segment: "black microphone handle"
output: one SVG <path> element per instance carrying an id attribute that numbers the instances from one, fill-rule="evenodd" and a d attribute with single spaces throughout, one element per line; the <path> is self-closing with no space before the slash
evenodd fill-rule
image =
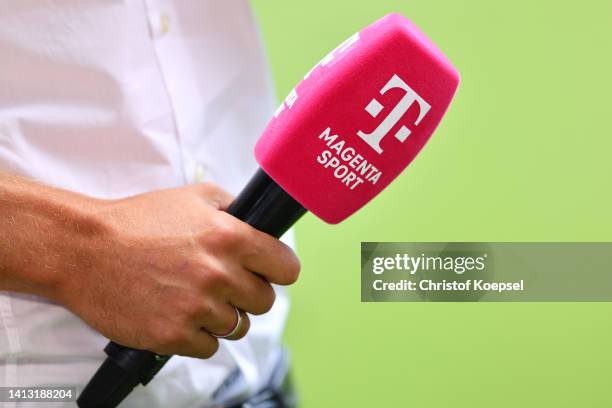
<path id="1" fill-rule="evenodd" d="M 146 385 L 157 373 L 171 357 L 159 355 L 149 351 L 134 349 L 122 346 L 114 342 L 109 342 L 104 350 L 108 356 L 81 393 L 77 401 L 78 406 L 82 408 L 108 408 L 115 407 L 125 399 L 137 384 Z M 296 201 L 271 179 L 263 170 L 259 169 L 236 199 L 231 204 L 227 212 L 257 229 L 278 238 L 284 234 L 307 210 Z"/>

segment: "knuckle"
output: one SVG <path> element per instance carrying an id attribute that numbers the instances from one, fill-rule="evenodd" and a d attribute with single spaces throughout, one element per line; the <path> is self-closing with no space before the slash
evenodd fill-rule
<path id="1" fill-rule="evenodd" d="M 287 262 L 285 267 L 286 273 L 286 283 L 291 284 L 295 283 L 298 279 L 301 268 L 301 264 L 297 256 L 293 254 L 292 255 Z"/>
<path id="2" fill-rule="evenodd" d="M 183 309 L 188 318 L 192 320 L 198 318 L 209 315 L 211 312 L 211 307 L 207 301 L 198 296 L 193 296 L 184 301 Z"/>
<path id="3" fill-rule="evenodd" d="M 206 270 L 205 277 L 202 281 L 204 288 L 214 287 L 212 288 L 218 288 L 227 285 L 228 279 L 228 275 L 224 269 L 224 268 L 220 266 L 209 266 Z"/>
<path id="4" fill-rule="evenodd" d="M 198 316 L 201 317 L 206 317 L 213 316 L 214 312 L 214 308 L 211 302 L 207 300 L 204 300 L 200 302 L 200 307 L 198 312 Z"/>
<path id="5" fill-rule="evenodd" d="M 270 284 L 268 287 L 267 296 L 265 300 L 266 312 L 270 310 L 273 306 L 275 302 L 276 298 L 276 293 L 272 286 Z"/>
<path id="6" fill-rule="evenodd" d="M 216 338 L 212 337 L 211 336 L 211 340 L 209 344 L 202 348 L 200 355 L 203 358 L 210 358 L 218 351 L 219 347 L 219 342 Z"/>
<path id="7" fill-rule="evenodd" d="M 188 342 L 188 335 L 186 331 L 178 327 L 166 326 L 158 329 L 154 335 L 154 339 L 156 344 L 156 347 L 164 351 L 170 350 L 174 350 L 180 348 Z"/>
<path id="8" fill-rule="evenodd" d="M 276 297 L 276 293 L 270 284 L 266 284 L 267 288 L 258 295 L 260 300 L 252 312 L 253 314 L 258 315 L 264 314 L 270 311 L 275 303 Z"/>
<path id="9" fill-rule="evenodd" d="M 214 239 L 217 244 L 223 247 L 233 247 L 237 242 L 239 238 L 239 234 L 237 229 L 231 221 L 224 217 L 216 217 L 212 227 Z"/>

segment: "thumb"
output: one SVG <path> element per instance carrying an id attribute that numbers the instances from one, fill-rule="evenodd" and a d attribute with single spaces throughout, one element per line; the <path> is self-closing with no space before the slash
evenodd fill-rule
<path id="1" fill-rule="evenodd" d="M 202 183 L 194 185 L 200 195 L 209 203 L 214 207 L 219 210 L 224 211 L 227 209 L 234 199 L 235 197 L 215 184 L 211 183 Z"/>

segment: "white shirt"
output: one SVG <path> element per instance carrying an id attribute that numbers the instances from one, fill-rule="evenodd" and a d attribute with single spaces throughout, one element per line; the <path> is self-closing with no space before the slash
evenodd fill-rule
<path id="1" fill-rule="evenodd" d="M 274 97 L 260 41 L 249 5 L 243 0 L 8 0 L 0 2 L 0 171 L 15 173 L 98 198 L 118 198 L 153 190 L 202 181 L 215 182 L 236 195 L 257 168 L 251 149 L 274 110 Z M 0 386 L 72 385 L 82 389 L 105 357 L 103 350 L 107 340 L 61 306 L 38 297 L 0 291 Z M 237 367 L 244 381 L 233 387 L 240 394 L 253 393 L 265 382 L 275 362 L 288 305 L 285 295 L 280 292 L 273 310 L 264 316 L 253 317 L 249 336 L 237 342 L 223 341 L 219 352 L 208 361 L 175 356 L 147 387 L 138 387 L 121 407 L 204 407 L 212 404 L 212 394 Z"/>

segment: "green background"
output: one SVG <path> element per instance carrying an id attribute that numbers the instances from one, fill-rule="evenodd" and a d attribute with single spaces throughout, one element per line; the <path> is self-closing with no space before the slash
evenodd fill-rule
<path id="1" fill-rule="evenodd" d="M 591 303 L 447 304 L 360 304 L 360 241 L 612 241 L 612 185 L 611 79 L 612 1 L 469 1 L 253 0 L 269 53 L 279 97 L 283 97 L 321 57 L 350 35 L 388 12 L 397 11 L 411 19 L 450 57 L 463 76 L 456 100 L 430 143 L 404 173 L 371 204 L 341 225 L 330 227 L 309 214 L 297 227 L 299 252 L 303 263 L 301 279 L 291 290 L 293 305 L 286 338 L 293 351 L 294 369 L 305 407 L 607 407 L 612 406 L 610 387 L 612 376 L 612 305 Z"/>

